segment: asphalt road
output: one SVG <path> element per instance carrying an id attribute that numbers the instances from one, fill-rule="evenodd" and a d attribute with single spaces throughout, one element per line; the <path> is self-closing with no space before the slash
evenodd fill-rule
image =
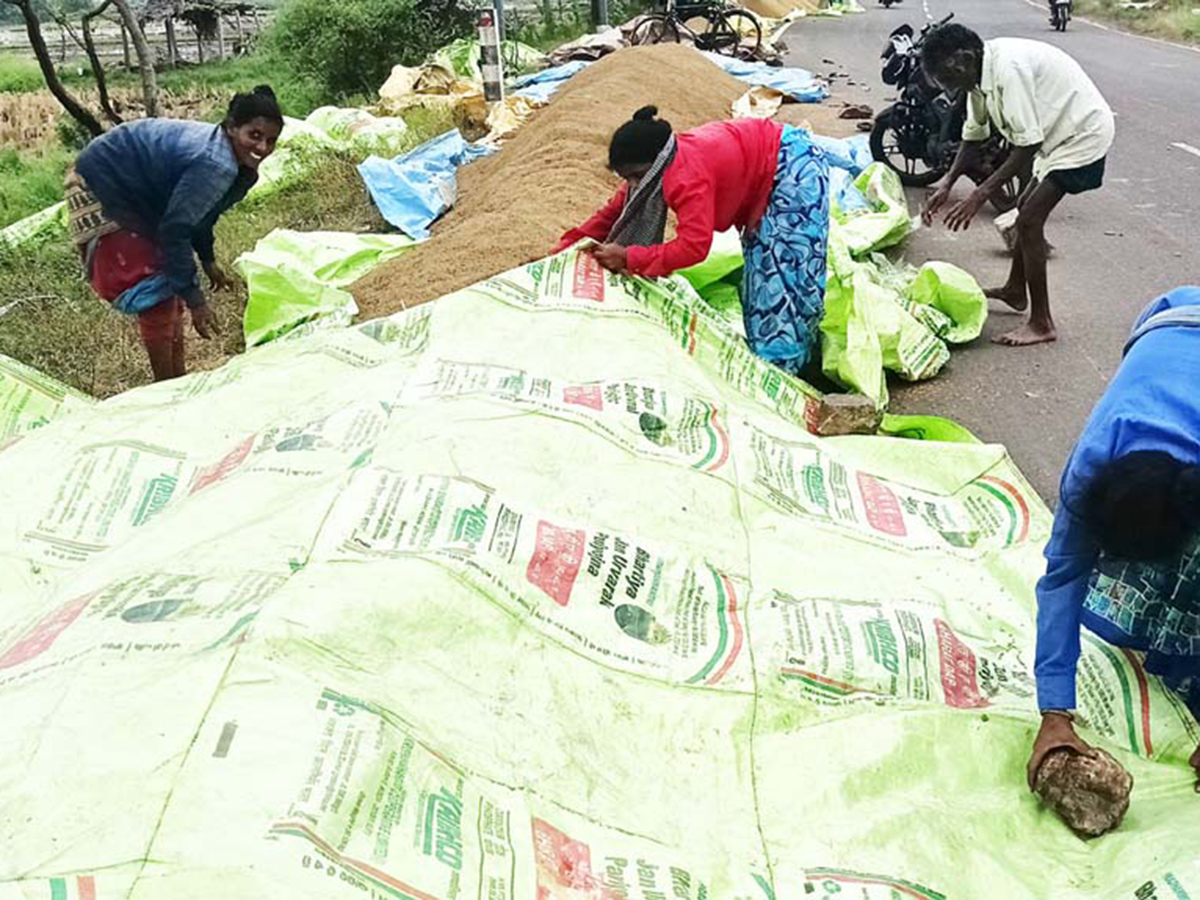
<path id="1" fill-rule="evenodd" d="M 1054 503 L 1061 468 L 1080 429 L 1116 368 L 1131 322 L 1150 299 L 1176 286 L 1200 281 L 1200 52 L 1123 33 L 1076 19 L 1064 35 L 1050 30 L 1045 7 L 1018 0 L 907 0 L 889 10 L 872 6 L 865 14 L 835 19 L 803 19 L 786 37 L 792 63 L 828 76 L 837 71 L 838 95 L 882 109 L 895 95 L 879 78 L 879 55 L 892 28 L 906 21 L 918 27 L 929 15 L 937 19 L 952 11 L 956 20 L 978 31 L 985 38 L 1005 36 L 1043 40 L 1061 46 L 1081 63 L 1109 101 L 1117 117 L 1117 138 L 1108 162 L 1106 185 L 1099 191 L 1065 199 L 1047 224 L 1047 237 L 1056 249 L 1049 268 L 1051 307 L 1060 336 L 1057 343 L 1010 349 L 990 343 L 989 337 L 1018 325 L 1019 319 L 995 302 L 982 338 L 955 351 L 948 367 L 935 380 L 915 385 L 893 384 L 892 410 L 946 415 L 964 424 L 984 440 L 1004 443 L 1041 496 Z M 986 287 L 1002 284 L 1009 264 L 988 209 L 966 233 L 952 234 L 941 227 L 922 229 L 910 237 L 904 253 L 911 262 L 943 259 L 966 268 Z M 910 205 L 916 213 L 925 191 L 911 190 Z"/>

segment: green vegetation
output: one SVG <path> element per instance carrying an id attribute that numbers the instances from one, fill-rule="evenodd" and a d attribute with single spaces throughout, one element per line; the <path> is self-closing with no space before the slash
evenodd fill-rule
<path id="1" fill-rule="evenodd" d="M 73 154 L 64 148 L 55 147 L 41 153 L 18 154 L 14 149 L 0 148 L 0 228 L 34 213 L 62 199 L 62 183 L 64 174 Z"/>
<path id="2" fill-rule="evenodd" d="M 34 60 L 21 57 L 7 55 L 0 55 L 0 93 L 22 93 L 35 91 L 43 89 L 44 83 L 40 69 Z"/>
<path id="3" fill-rule="evenodd" d="M 283 7 L 266 38 L 269 56 L 289 60 L 303 78 L 321 83 L 332 95 L 371 94 L 384 82 L 395 64 L 418 65 L 429 53 L 457 38 L 471 34 L 475 16 L 454 0 L 344 0 L 335 4 L 325 0 L 293 0 Z"/>
<path id="4" fill-rule="evenodd" d="M 1109 20 L 1132 31 L 1170 39 L 1194 42 L 1200 42 L 1200 6 L 1191 0 L 1161 0 L 1151 8 L 1123 8 L 1120 0 L 1078 0 L 1075 11 L 1081 15 L 1088 15 Z"/>
<path id="5" fill-rule="evenodd" d="M 202 65 L 163 71 L 158 76 L 159 91 L 171 93 L 200 92 L 229 99 L 237 91 L 246 91 L 259 84 L 269 84 L 274 89 L 285 114 L 301 119 L 318 107 L 334 102 L 337 98 L 325 91 L 318 82 L 293 71 L 286 62 L 262 53 Z M 121 73 L 112 83 L 140 89 L 140 82 L 135 74 Z M 224 107 L 212 109 L 206 118 L 217 119 L 224 113 Z"/>
<path id="6" fill-rule="evenodd" d="M 519 8 L 506 13 L 506 31 L 508 37 L 546 52 L 594 31 L 588 7 L 577 3 L 570 3 L 565 6 L 557 0 L 541 0 L 536 8 Z M 649 10 L 654 4 L 653 0 L 612 0 L 609 4 L 609 21 L 615 25 L 624 23 Z"/>

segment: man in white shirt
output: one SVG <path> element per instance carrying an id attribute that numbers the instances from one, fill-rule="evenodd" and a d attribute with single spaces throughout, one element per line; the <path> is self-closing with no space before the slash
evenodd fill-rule
<path id="1" fill-rule="evenodd" d="M 1077 62 L 1059 48 L 1037 41 L 1003 38 L 983 42 L 975 32 L 958 24 L 947 24 L 929 33 L 921 51 L 924 70 L 944 91 L 968 92 L 968 111 L 958 155 L 942 186 L 931 196 L 923 214 L 927 225 L 948 202 L 953 185 L 975 162 L 981 146 L 995 128 L 1013 147 L 1006 161 L 966 199 L 951 206 L 944 223 L 953 231 L 965 229 L 994 192 L 1031 165 L 1035 179 L 1021 198 L 1017 225 L 1018 239 L 1007 284 L 986 294 L 1018 310 L 1031 309 L 1027 324 L 994 339 L 1000 344 L 1019 346 L 1056 340 L 1056 330 L 1049 309 L 1044 228 L 1047 217 L 1066 194 L 1079 194 L 1102 185 L 1106 157 L 1114 137 L 1114 115 L 1101 94 Z"/>

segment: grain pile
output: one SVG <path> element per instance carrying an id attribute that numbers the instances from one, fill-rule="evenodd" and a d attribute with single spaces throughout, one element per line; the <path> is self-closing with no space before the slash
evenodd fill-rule
<path id="1" fill-rule="evenodd" d="M 547 108 L 535 114 L 495 155 L 471 164 L 460 171 L 458 203 L 433 230 L 433 239 L 365 276 L 351 288 L 364 319 L 385 315 L 438 297 L 548 254 L 564 231 L 584 220 L 610 196 L 618 182 L 605 168 L 608 142 L 614 129 L 641 106 L 653 103 L 678 131 L 730 117 L 731 102 L 743 93 L 746 87 L 686 46 L 663 45 L 625 49 L 602 59 L 565 84 Z"/>

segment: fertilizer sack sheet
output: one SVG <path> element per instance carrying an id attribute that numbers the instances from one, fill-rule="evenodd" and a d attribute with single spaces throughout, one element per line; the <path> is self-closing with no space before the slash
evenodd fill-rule
<path id="1" fill-rule="evenodd" d="M 1084 736 L 1115 753 L 1136 777 L 1133 807 L 1120 831 L 1085 845 L 1024 788 L 1024 765 L 1035 726 L 1032 593 L 1049 516 L 1000 447 L 871 437 L 816 439 L 804 427 L 815 392 L 757 359 L 683 280 L 655 283 L 607 274 L 588 255 L 566 252 L 393 317 L 346 329 L 301 330 L 210 371 L 131 392 L 9 434 L 0 461 L 0 900 L 194 900 L 418 898 L 490 900 L 1016 898 L 1127 898 L 1200 892 L 1193 856 L 1200 830 L 1187 762 L 1197 723 L 1131 656 L 1085 640 L 1080 693 Z"/>

